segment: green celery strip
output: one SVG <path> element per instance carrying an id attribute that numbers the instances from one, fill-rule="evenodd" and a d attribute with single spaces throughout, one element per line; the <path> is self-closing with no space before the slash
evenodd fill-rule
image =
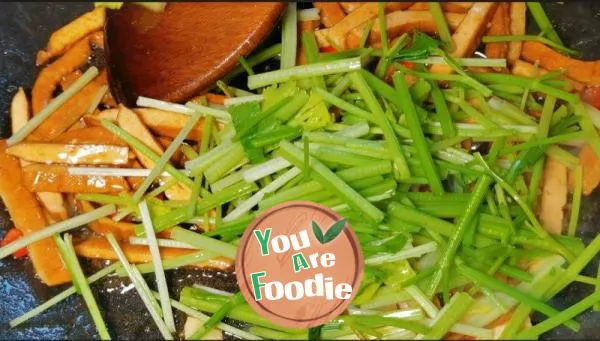
<path id="1" fill-rule="evenodd" d="M 311 174 L 315 180 L 319 181 L 323 187 L 327 188 L 337 195 L 352 207 L 357 210 L 363 212 L 365 216 L 376 222 L 383 221 L 384 214 L 337 176 L 333 172 L 320 162 L 312 157 L 310 159 L 312 170 Z M 303 162 L 303 152 L 292 144 L 287 141 L 280 142 L 280 149 L 282 156 L 295 166 L 301 169 Z"/>
<path id="2" fill-rule="evenodd" d="M 500 339 L 507 340 L 514 339 L 516 334 L 521 330 L 526 320 L 531 315 L 531 307 L 524 303 L 520 303 L 514 311 L 510 320 L 506 325 L 500 336 Z M 531 291 L 532 296 L 537 299 L 540 299 L 544 294 L 556 280 L 556 272 L 548 272 L 546 275 L 539 279 L 535 285 L 535 290 Z"/>
<path id="3" fill-rule="evenodd" d="M 282 35 L 281 62 L 280 69 L 286 69 L 296 66 L 297 48 L 297 3 L 289 3 L 283 16 L 281 33 Z"/>
<path id="4" fill-rule="evenodd" d="M 450 268 L 454 262 L 454 258 L 462 242 L 464 235 L 483 202 L 489 190 L 492 180 L 490 176 L 485 175 L 480 177 L 476 184 L 469 202 L 457 225 L 456 229 L 452 235 L 450 240 L 441 257 L 439 270 L 434 275 L 430 284 L 429 293 L 435 293 L 440 284 L 446 282 L 448 279 Z M 448 294 L 444 292 L 446 299 Z"/>
<path id="5" fill-rule="evenodd" d="M 367 325 L 372 328 L 381 327 L 387 327 L 391 326 L 393 327 L 405 329 L 417 333 L 426 334 L 430 332 L 430 328 L 418 322 L 409 320 L 391 317 L 387 317 L 371 315 L 342 315 L 337 318 L 345 323 L 355 323 Z"/>
<path id="6" fill-rule="evenodd" d="M 595 304 L 600 301 L 600 292 L 595 292 L 584 299 L 564 310 L 552 317 L 520 333 L 515 336 L 516 339 L 528 339 L 535 338 L 542 334 L 547 332 L 563 324 L 565 324 L 572 319 L 584 312 Z"/>
<path id="7" fill-rule="evenodd" d="M 452 236 L 456 230 L 455 225 L 451 223 L 424 213 L 417 209 L 406 206 L 396 202 L 391 202 L 388 207 L 388 213 L 393 217 L 409 223 L 418 225 L 436 232 L 445 236 Z"/>
<path id="8" fill-rule="evenodd" d="M 214 329 L 229 312 L 234 309 L 241 304 L 245 303 L 244 296 L 239 292 L 233 296 L 214 313 L 213 313 L 209 319 L 205 321 L 203 325 L 191 335 L 189 339 L 194 340 L 201 340 L 210 330 Z"/>
<path id="9" fill-rule="evenodd" d="M 396 39 L 394 43 L 391 47 L 380 59 L 376 67 L 375 71 L 377 76 L 381 78 L 384 78 L 387 71 L 389 67 L 390 60 L 390 56 L 393 56 L 407 44 L 408 40 L 408 35 L 409 34 L 405 33 Z"/>
<path id="10" fill-rule="evenodd" d="M 468 294 L 464 292 L 455 294 L 450 300 L 442 309 L 433 321 L 430 332 L 424 335 L 424 339 L 442 339 L 460 319 L 473 303 L 474 301 L 472 297 Z"/>
<path id="11" fill-rule="evenodd" d="M 449 52 L 453 52 L 455 50 L 455 46 L 453 38 L 445 18 L 444 13 L 440 4 L 435 2 L 429 2 L 428 6 L 433 18 L 436 25 L 437 31 L 441 39 L 444 44 L 445 49 Z"/>
<path id="12" fill-rule="evenodd" d="M 9 324 L 12 329 L 35 317 L 71 296 L 77 292 L 74 285 L 72 286 L 38 306 L 17 318 L 11 320 Z M 120 263 L 114 263 L 102 269 L 90 276 L 86 278 L 87 283 L 91 284 L 103 278 L 112 273 L 120 267 Z"/>
<path id="13" fill-rule="evenodd" d="M 180 146 L 199 120 L 201 116 L 200 113 L 194 113 L 170 144 L 169 146 L 161 156 L 159 160 L 155 164 L 149 175 L 144 180 L 133 195 L 132 201 L 137 204 L 146 191 L 152 184 L 154 180 L 158 177 L 169 162 L 171 158 Z"/>
<path id="14" fill-rule="evenodd" d="M 540 224 L 534 213 L 524 200 L 520 196 L 505 180 L 495 173 L 478 153 L 476 157 L 480 163 L 486 170 L 488 175 L 492 177 L 515 201 L 522 209 L 530 223 L 533 230 L 538 236 L 554 246 L 556 251 L 562 255 L 568 260 L 571 261 L 574 259 L 573 254 L 562 245 L 553 239 L 548 233 Z"/>
<path id="15" fill-rule="evenodd" d="M 421 122 L 417 114 L 413 100 L 406 81 L 403 74 L 397 72 L 393 77 L 394 84 L 397 92 L 403 105 L 402 109 L 413 139 L 413 144 L 416 150 L 427 179 L 433 193 L 440 196 L 444 191 L 438 171 L 433 161 L 428 143 L 421 127 Z"/>
<path id="16" fill-rule="evenodd" d="M 431 89 L 431 97 L 434 104 L 437 113 L 444 137 L 449 138 L 456 136 L 456 129 L 443 94 L 436 81 L 430 81 Z"/>
<path id="17" fill-rule="evenodd" d="M 235 259 L 237 248 L 231 244 L 209 237 L 207 237 L 199 233 L 184 229 L 180 227 L 176 227 L 171 230 L 170 237 L 175 240 L 187 243 L 199 249 L 206 250 L 231 259 Z"/>
<path id="18" fill-rule="evenodd" d="M 219 180 L 230 171 L 246 161 L 247 161 L 246 155 L 243 147 L 240 142 L 235 142 L 232 146 L 228 153 L 217 160 L 205 170 L 204 174 L 206 178 L 207 182 L 211 184 Z M 195 168 L 193 172 L 197 171 Z"/>
<path id="19" fill-rule="evenodd" d="M 388 43 L 385 13 L 385 3 L 383 2 L 379 2 L 378 5 L 378 20 L 380 32 L 380 36 L 383 54 L 386 55 L 388 51 Z"/>
<path id="20" fill-rule="evenodd" d="M 34 115 L 31 119 L 10 137 L 6 141 L 7 146 L 11 146 L 22 141 L 48 118 L 48 117 L 89 83 L 98 75 L 99 71 L 95 66 L 92 66 L 71 85 L 55 98 L 39 112 Z"/>
<path id="21" fill-rule="evenodd" d="M 248 75 L 254 75 L 255 73 L 251 66 L 250 66 L 248 62 L 244 56 L 239 56 L 238 61 L 239 63 L 244 69 Z"/>
<path id="22" fill-rule="evenodd" d="M 118 242 L 113 235 L 109 233 L 106 237 L 122 265 L 126 270 L 129 277 L 143 302 L 162 335 L 167 340 L 171 340 L 174 339 L 160 315 L 160 309 L 150 289 L 138 270 L 129 263 Z"/>
<path id="23" fill-rule="evenodd" d="M 74 288 L 80 293 L 83 298 L 98 332 L 99 335 L 102 340 L 110 340 L 111 338 L 99 308 L 78 260 L 75 250 L 72 243 L 72 239 L 70 234 L 66 234 L 62 240 L 58 234 L 54 234 L 54 239 L 60 253 L 61 258 L 67 269 L 73 282 Z"/>
<path id="24" fill-rule="evenodd" d="M 253 67 L 258 65 L 270 59 L 277 57 L 281 52 L 282 46 L 280 43 L 271 46 L 260 51 L 247 58 L 248 66 Z M 245 71 L 244 67 L 240 65 L 236 67 L 233 71 L 223 78 L 223 82 L 227 82 L 232 79 L 241 74 Z"/>
<path id="25" fill-rule="evenodd" d="M 349 75 L 352 82 L 364 99 L 369 109 L 375 117 L 376 121 L 383 131 L 384 137 L 392 154 L 395 167 L 395 174 L 398 179 L 408 179 L 410 176 L 410 171 L 408 164 L 397 136 L 393 130 L 391 123 L 383 111 L 373 92 L 372 92 L 367 83 L 360 73 L 356 72 Z"/>
<path id="26" fill-rule="evenodd" d="M 210 313 L 216 313 L 227 301 L 228 297 L 214 297 L 217 295 L 207 294 L 198 288 L 186 287 L 181 290 L 180 299 L 181 303 L 199 311 L 204 311 Z M 283 327 L 273 323 L 259 315 L 247 304 L 243 304 L 234 309 L 229 311 L 226 316 L 232 319 L 237 320 L 264 327 L 295 334 L 303 332 L 303 329 L 294 329 Z"/>
<path id="27" fill-rule="evenodd" d="M 40 240 L 51 237 L 55 234 L 59 234 L 87 224 L 98 219 L 105 217 L 116 212 L 116 207 L 113 205 L 105 205 L 94 210 L 60 222 L 56 223 L 34 232 L 26 235 L 0 248 L 0 260 L 12 254 L 18 250 Z"/>
<path id="28" fill-rule="evenodd" d="M 568 231 L 567 235 L 574 237 L 575 235 L 579 219 L 581 203 L 582 195 L 583 179 L 583 173 L 582 166 L 576 166 L 574 174 L 574 188 L 573 192 L 571 208 L 571 212 L 568 225 Z"/>
<path id="29" fill-rule="evenodd" d="M 559 281 L 554 285 L 544 297 L 544 299 L 549 299 L 553 297 L 565 288 L 572 282 L 574 281 L 576 277 L 597 255 L 600 251 L 600 235 L 597 235 L 587 247 L 583 251 L 579 253 L 577 258 L 569 264 L 564 275 L 560 277 Z"/>
<path id="30" fill-rule="evenodd" d="M 526 2 L 530 13 L 533 17 L 538 26 L 544 35 L 545 35 L 552 41 L 559 45 L 564 46 L 564 45 L 546 14 L 540 2 Z"/>
<path id="31" fill-rule="evenodd" d="M 328 62 L 322 62 L 293 67 L 288 69 L 283 69 L 254 75 L 248 77 L 248 88 L 252 90 L 273 84 L 285 82 L 291 80 L 297 80 L 311 78 L 317 76 L 331 75 L 333 74 L 344 73 L 360 69 L 361 67 L 361 59 L 357 57 L 355 58 L 351 58 Z"/>
<path id="32" fill-rule="evenodd" d="M 374 23 L 374 19 L 370 19 L 365 25 L 361 34 L 360 45 L 359 43 L 360 48 L 364 48 L 369 38 L 370 32 Z"/>
<path id="33" fill-rule="evenodd" d="M 147 146 L 128 132 L 119 127 L 109 120 L 104 119 L 100 122 L 102 126 L 129 144 L 133 148 L 139 151 L 139 152 L 147 157 L 156 164 L 160 161 L 160 156 L 153 151 Z M 176 179 L 185 185 L 190 188 L 193 186 L 193 181 L 171 165 L 168 162 L 165 166 L 165 170 Z"/>
<path id="34" fill-rule="evenodd" d="M 530 306 L 535 310 L 540 312 L 549 317 L 553 317 L 559 314 L 559 311 L 540 300 L 513 287 L 484 273 L 478 271 L 469 267 L 464 264 L 459 264 L 458 268 L 461 273 L 480 285 L 489 289 L 498 291 L 504 293 L 518 301 L 526 304 Z M 575 331 L 579 331 L 579 323 L 572 321 L 563 321 L 566 326 Z"/>
<path id="35" fill-rule="evenodd" d="M 180 256 L 162 260 L 162 265 L 164 270 L 170 270 L 194 264 L 197 264 L 217 257 L 217 254 L 208 251 L 202 250 Z M 148 262 L 150 263 L 146 263 L 135 265 L 135 266 L 141 274 L 151 273 L 155 271 L 154 263 Z M 116 270 L 116 274 L 120 277 L 126 277 L 128 272 L 122 267 Z"/>
<path id="36" fill-rule="evenodd" d="M 534 41 L 540 42 L 553 48 L 557 51 L 564 54 L 569 55 L 575 56 L 579 55 L 579 52 L 575 50 L 566 47 L 561 44 L 558 44 L 551 40 L 540 36 L 534 35 L 501 35 L 497 36 L 486 36 L 482 37 L 481 42 L 486 43 L 511 42 Z"/>
<path id="37" fill-rule="evenodd" d="M 316 88 L 312 90 L 317 93 L 322 99 L 339 108 L 351 114 L 355 115 L 368 121 L 375 123 L 375 119 L 373 114 L 339 98 L 328 92 L 320 88 Z"/>
<path id="38" fill-rule="evenodd" d="M 590 145 L 594 151 L 597 156 L 600 156 L 600 136 L 597 131 L 591 119 L 590 115 L 588 111 L 581 101 L 573 105 L 573 107 L 576 116 L 580 118 L 579 124 L 581 127 L 582 131 L 588 135 L 586 140 Z"/>

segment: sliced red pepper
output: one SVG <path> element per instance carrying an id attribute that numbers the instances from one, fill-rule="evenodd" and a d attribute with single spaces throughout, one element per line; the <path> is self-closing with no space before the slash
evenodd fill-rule
<path id="1" fill-rule="evenodd" d="M 0 241 L 0 246 L 4 246 L 15 241 L 21 237 L 22 237 L 22 232 L 15 228 L 11 228 L 6 234 L 3 239 L 4 240 Z M 23 248 L 18 250 L 13 254 L 14 258 L 18 258 L 25 257 L 27 254 L 27 248 Z"/>
<path id="2" fill-rule="evenodd" d="M 600 86 L 588 86 L 583 89 L 581 96 L 583 101 L 591 105 L 600 110 Z"/>
<path id="3" fill-rule="evenodd" d="M 329 46 L 330 47 L 322 47 L 320 48 L 320 52 L 325 53 L 334 53 L 338 51 L 333 47 Z"/>

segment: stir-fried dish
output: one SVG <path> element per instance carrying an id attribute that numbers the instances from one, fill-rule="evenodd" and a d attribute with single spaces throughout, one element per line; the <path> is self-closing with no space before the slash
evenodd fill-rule
<path id="1" fill-rule="evenodd" d="M 591 194 L 600 182 L 600 87 L 600 62 L 578 60 L 578 52 L 564 46 L 539 3 L 478 2 L 410 3 L 315 2 L 303 10 L 291 2 L 282 18 L 281 42 L 239 58 L 239 66 L 211 89 L 182 104 L 140 97 L 135 108 L 115 103 L 108 86 L 106 71 L 89 63 L 103 48 L 103 27 L 108 9 L 99 6 L 51 34 L 47 47 L 36 56 L 40 71 L 29 94 L 19 88 L 11 104 L 12 136 L 0 142 L 0 194 L 15 227 L 5 232 L 0 255 L 32 262 L 39 279 L 48 286 L 65 285 L 66 290 L 23 316 L 12 317 L 11 327 L 36 323 L 36 316 L 48 309 L 57 309 L 69 295 L 81 295 L 102 339 L 113 337 L 90 288 L 98 280 L 108 276 L 129 277 L 163 338 L 216 338 L 225 333 L 244 339 L 369 339 L 533 339 L 561 325 L 578 332 L 580 325 L 574 318 L 593 307 L 600 310 L 600 279 L 580 274 L 600 251 L 600 235 L 586 245 L 576 236 L 582 196 Z M 237 294 L 200 286 L 188 287 L 170 296 L 164 273 L 179 267 L 204 267 L 233 272 L 237 245 L 244 230 L 261 211 L 290 200 L 305 200 L 327 205 L 349 221 L 360 242 L 366 268 L 360 290 L 345 313 L 319 328 L 295 329 L 281 327 L 260 316 Z M 597 288 L 591 295 L 560 310 L 548 302 L 575 281 Z M 83 273 L 80 258 L 110 260 L 97 273 Z M 172 311 L 181 310 L 188 317 L 184 331 L 176 329 Z M 530 36 L 525 30 L 528 14 L 541 32 Z M 544 318 L 533 326 L 529 317 L 535 311 Z M 145 281 L 156 281 L 156 293 Z"/>

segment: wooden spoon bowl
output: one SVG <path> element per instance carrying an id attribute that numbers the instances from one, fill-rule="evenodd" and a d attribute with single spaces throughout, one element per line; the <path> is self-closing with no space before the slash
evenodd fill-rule
<path id="1" fill-rule="evenodd" d="M 182 102 L 199 93 L 224 76 L 236 66 L 239 56 L 246 56 L 262 42 L 272 30 L 285 7 L 285 3 L 222 2 L 214 3 L 168 3 L 163 13 L 154 13 L 140 6 L 127 4 L 122 9 L 109 13 L 105 29 L 107 60 L 109 80 L 112 92 L 118 101 L 132 106 L 139 95 L 174 102 Z"/>

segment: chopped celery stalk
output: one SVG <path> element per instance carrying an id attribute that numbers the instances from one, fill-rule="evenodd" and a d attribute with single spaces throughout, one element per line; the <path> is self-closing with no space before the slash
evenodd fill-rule
<path id="1" fill-rule="evenodd" d="M 137 189 L 133 196 L 132 201 L 137 204 L 146 191 L 152 184 L 155 179 L 159 176 L 163 169 L 169 162 L 186 137 L 200 119 L 200 114 L 195 112 L 173 140 L 155 165 L 151 172 L 141 185 Z"/>
<path id="2" fill-rule="evenodd" d="M 171 230 L 171 238 L 180 241 L 185 242 L 200 249 L 209 251 L 214 253 L 231 259 L 235 259 L 237 248 L 231 244 L 205 236 L 199 233 L 187 230 L 180 227 L 176 227 Z"/>
<path id="3" fill-rule="evenodd" d="M 146 201 L 141 201 L 138 206 L 146 235 L 155 271 L 154 272 L 158 290 L 160 295 L 160 301 L 165 324 L 172 334 L 176 332 L 175 327 L 175 323 L 170 303 L 170 299 L 166 279 L 162 265 L 160 252 L 152 222 Z M 183 135 L 187 137 L 187 132 Z"/>
<path id="4" fill-rule="evenodd" d="M 148 158 L 156 164 L 160 161 L 160 156 L 143 143 L 126 131 L 119 127 L 109 120 L 103 119 L 100 124 L 108 130 L 126 142 L 132 147 Z M 171 165 L 168 162 L 165 166 L 165 170 L 175 178 L 186 186 L 191 188 L 193 185 L 193 181 Z"/>
<path id="5" fill-rule="evenodd" d="M 253 75 L 248 77 L 248 88 L 251 90 L 277 83 L 282 83 L 291 80 L 297 80 L 311 78 L 316 76 L 333 75 L 331 74 L 345 73 L 362 68 L 360 58 L 356 57 L 357 58 L 351 58 L 328 62 L 322 62 L 293 67 L 288 69 L 284 69 Z"/>
<path id="6" fill-rule="evenodd" d="M 535 310 L 540 312 L 549 317 L 553 317 L 560 313 L 556 309 L 528 294 L 488 275 L 471 268 L 461 263 L 458 268 L 461 273 L 480 285 L 489 289 L 505 293 L 516 300 L 527 304 Z M 569 320 L 570 321 L 563 321 L 566 326 L 575 331 L 579 330 L 579 325 L 577 322 Z"/>
<path id="7" fill-rule="evenodd" d="M 455 60 L 460 66 L 469 67 L 506 67 L 507 63 L 506 59 L 482 58 L 455 58 Z M 411 60 L 411 62 L 419 64 L 426 64 L 437 65 L 435 64 L 447 65 L 446 61 L 441 57 L 430 57 L 422 59 Z"/>
<path id="8" fill-rule="evenodd" d="M 431 302 L 421 290 L 420 288 L 415 285 L 405 286 L 405 289 L 421 307 L 429 317 L 434 318 L 438 315 L 439 311 L 437 307 Z"/>
<path id="9" fill-rule="evenodd" d="M 335 106 L 349 113 L 357 116 L 370 122 L 375 122 L 375 119 L 373 115 L 367 111 L 364 110 L 333 95 L 325 90 L 316 87 L 313 91 L 315 91 L 319 95 L 326 101 Z"/>
<path id="10" fill-rule="evenodd" d="M 86 279 L 76 254 L 70 234 L 65 235 L 64 240 L 59 237 L 56 233 L 54 237 L 56 243 L 62 260 L 68 270 L 75 289 L 81 294 L 91 315 L 99 335 L 102 340 L 110 340 L 110 335 L 93 294 L 90 288 L 88 280 Z"/>
<path id="11" fill-rule="evenodd" d="M 544 35 L 545 35 L 552 41 L 559 45 L 564 46 L 564 45 L 546 14 L 540 2 L 526 2 L 530 13 L 533 17 L 538 26 Z"/>
<path id="12" fill-rule="evenodd" d="M 180 256 L 167 259 L 162 261 L 162 265 L 164 270 L 170 270 L 189 265 L 198 264 L 209 260 L 217 257 L 217 255 L 211 252 L 205 251 L 197 251 L 192 253 L 191 253 Z M 143 274 L 155 272 L 154 264 L 151 262 L 147 263 L 139 264 L 135 266 L 139 272 Z M 120 277 L 126 277 L 128 272 L 123 268 L 119 268 L 115 273 Z"/>
<path id="13" fill-rule="evenodd" d="M 579 219 L 581 204 L 582 191 L 583 183 L 583 175 L 582 166 L 577 166 L 575 169 L 573 197 L 572 199 L 571 210 L 568 227 L 568 236 L 575 236 L 576 231 Z"/>
<path id="14" fill-rule="evenodd" d="M 256 165 L 242 171 L 241 172 L 241 176 L 243 180 L 249 183 L 254 182 L 260 179 L 273 174 L 287 168 L 292 165 L 288 161 L 281 157 L 277 157 L 272 159 L 261 164 Z"/>
<path id="15" fill-rule="evenodd" d="M 276 191 L 302 172 L 299 168 L 294 167 L 282 175 L 276 178 L 275 180 L 264 187 L 247 200 L 238 205 L 236 208 L 223 218 L 223 222 L 229 222 L 238 218 L 239 218 L 247 213 L 254 207 L 258 205 L 265 195 L 272 193 Z"/>
<path id="16" fill-rule="evenodd" d="M 421 122 L 419 118 L 407 83 L 404 77 L 401 73 L 396 73 L 393 77 L 395 88 L 402 102 L 402 110 L 410 131 L 416 150 L 430 187 L 433 193 L 440 196 L 444 191 L 438 171 L 433 161 L 429 147 L 421 126 Z"/>
<path id="17" fill-rule="evenodd" d="M 595 304 L 600 301 L 600 292 L 596 291 L 577 303 L 542 322 L 520 333 L 515 336 L 516 339 L 526 339 L 535 338 L 542 334 L 547 332 L 574 318 L 584 312 Z"/>
<path id="18" fill-rule="evenodd" d="M 381 254 L 370 257 L 365 260 L 365 264 L 374 266 L 406 259 L 413 258 L 419 258 L 425 254 L 433 252 L 437 250 L 437 245 L 434 241 L 429 243 L 425 244 L 414 247 L 410 249 L 404 250 L 394 254 Z"/>
<path id="19" fill-rule="evenodd" d="M 533 35 L 501 35 L 497 36 L 485 36 L 480 40 L 484 43 L 512 42 L 532 41 L 536 41 L 544 44 L 549 46 L 553 48 L 558 52 L 563 53 L 567 55 L 576 56 L 580 54 L 578 51 L 568 48 L 549 39 L 545 38 L 541 36 Z"/>
<path id="20" fill-rule="evenodd" d="M 228 153 L 230 148 L 233 146 L 232 142 L 226 141 L 207 152 L 199 156 L 197 159 L 191 160 L 185 163 L 185 169 L 191 170 L 192 174 L 196 175 L 200 173 L 206 169 L 211 164 L 215 162 L 215 161 Z"/>
<path id="21" fill-rule="evenodd" d="M 197 250 L 197 248 L 186 243 L 179 242 L 168 239 L 155 239 L 159 247 L 177 248 L 184 249 L 188 249 Z M 134 237 L 129 237 L 129 243 L 132 245 L 149 245 L 150 241 L 146 238 Z"/>
<path id="22" fill-rule="evenodd" d="M 35 115 L 24 125 L 10 137 L 6 141 L 7 146 L 11 146 L 24 140 L 53 113 L 95 78 L 99 72 L 96 67 L 92 66 L 68 88 L 54 99 L 38 113 L 34 113 Z"/>
<path id="23" fill-rule="evenodd" d="M 250 67 L 253 67 L 266 61 L 277 56 L 281 53 L 282 46 L 280 43 L 271 46 L 254 54 L 246 59 L 247 62 Z M 240 65 L 241 66 L 236 67 L 233 71 L 223 78 L 223 81 L 227 82 L 231 79 L 241 74 L 245 71 L 244 67 Z"/>
<path id="24" fill-rule="evenodd" d="M 13 328 L 35 317 L 71 296 L 77 292 L 74 286 L 72 286 L 65 290 L 38 306 L 24 314 L 10 321 L 9 326 Z M 86 280 L 89 285 L 105 277 L 121 267 L 120 263 L 113 263 L 90 276 Z"/>
<path id="25" fill-rule="evenodd" d="M 424 335 L 424 339 L 440 339 L 450 331 L 453 325 L 455 325 L 469 308 L 474 301 L 472 297 L 466 293 L 462 292 L 454 295 L 446 305 L 442 309 L 432 322 L 430 332 Z"/>
<path id="26" fill-rule="evenodd" d="M 152 170 L 151 169 L 133 168 L 119 168 L 97 167 L 71 167 L 67 168 L 69 175 L 94 176 L 104 176 L 127 177 L 147 177 L 151 174 Z M 166 177 L 172 176 L 167 172 L 162 172 L 159 176 Z M 186 171 L 182 170 L 185 175 Z"/>
<path id="27" fill-rule="evenodd" d="M 241 304 L 245 302 L 244 296 L 239 292 L 233 296 L 214 313 L 213 313 L 209 319 L 205 321 L 203 325 L 196 331 L 193 334 L 190 338 L 192 340 L 197 340 L 201 339 L 212 329 L 216 327 L 227 314 Z"/>
<path id="28" fill-rule="evenodd" d="M 238 105 L 243 103 L 252 102 L 259 102 L 263 100 L 265 96 L 261 95 L 251 95 L 247 96 L 232 98 L 225 98 L 224 103 L 225 107 L 229 107 Z"/>
<path id="29" fill-rule="evenodd" d="M 122 265 L 129 277 L 147 309 L 162 335 L 167 340 L 173 340 L 173 337 L 159 313 L 160 309 L 156 307 L 156 301 L 147 284 L 137 269 L 130 264 L 114 236 L 110 232 L 106 237 Z"/>
<path id="30" fill-rule="evenodd" d="M 490 176 L 484 175 L 478 179 L 464 213 L 460 218 L 455 231 L 452 236 L 441 257 L 439 270 L 433 275 L 429 292 L 435 292 L 440 284 L 447 283 L 450 269 L 454 262 L 454 258 L 461 244 L 465 234 L 472 222 L 484 200 L 489 190 L 492 180 Z M 448 299 L 448 293 L 444 289 L 444 298 Z"/>
<path id="31" fill-rule="evenodd" d="M 395 327 L 409 330 L 413 332 L 418 333 L 426 334 L 430 332 L 430 328 L 419 322 L 403 319 L 392 317 L 387 317 L 371 315 L 352 315 L 354 316 L 347 315 L 343 315 L 338 317 L 338 319 L 346 323 L 350 322 L 351 323 L 355 322 L 367 325 L 374 327 L 391 326 Z"/>
<path id="32" fill-rule="evenodd" d="M 453 52 L 455 50 L 455 46 L 453 38 L 445 18 L 444 13 L 440 4 L 435 2 L 429 2 L 428 6 L 434 20 L 440 38 L 444 44 L 445 49 L 449 52 Z"/>
<path id="33" fill-rule="evenodd" d="M 382 221 L 385 215 L 377 208 L 354 190 L 322 163 L 311 157 L 310 160 L 312 176 L 324 187 L 330 190 L 341 198 L 353 208 L 364 213 L 366 217 L 376 222 Z M 287 141 L 280 142 L 280 149 L 282 156 L 297 167 L 301 169 L 303 162 L 303 155 L 302 151 Z"/>
<path id="34" fill-rule="evenodd" d="M 196 113 L 199 113 L 206 116 L 212 116 L 219 120 L 223 122 L 231 122 L 231 116 L 228 111 L 216 109 L 207 106 L 203 106 L 192 102 L 189 102 L 185 105 Z"/>
<path id="35" fill-rule="evenodd" d="M 385 114 L 373 92 L 359 72 L 354 72 L 349 75 L 352 82 L 364 99 L 367 106 L 374 116 L 376 121 L 382 130 L 389 149 L 392 154 L 395 167 L 395 174 L 399 180 L 408 179 L 411 174 L 407 162 L 396 134 L 393 130 L 391 123 Z"/>
<path id="36" fill-rule="evenodd" d="M 144 107 L 153 108 L 161 110 L 175 112 L 183 114 L 191 114 L 195 111 L 181 104 L 172 103 L 142 96 L 139 96 L 136 101 L 136 105 L 140 107 Z"/>
<path id="37" fill-rule="evenodd" d="M 289 3 L 282 19 L 282 37 L 281 60 L 281 69 L 288 69 L 294 67 L 296 63 L 297 53 L 296 54 L 297 46 L 297 3 Z"/>
<path id="38" fill-rule="evenodd" d="M 107 216 L 116 212 L 116 207 L 113 205 L 106 205 L 89 212 L 85 213 L 49 226 L 26 235 L 0 248 L 0 260 L 12 254 L 18 250 L 43 239 L 51 237 L 55 234 L 59 234 L 87 224 L 91 222 Z"/>

